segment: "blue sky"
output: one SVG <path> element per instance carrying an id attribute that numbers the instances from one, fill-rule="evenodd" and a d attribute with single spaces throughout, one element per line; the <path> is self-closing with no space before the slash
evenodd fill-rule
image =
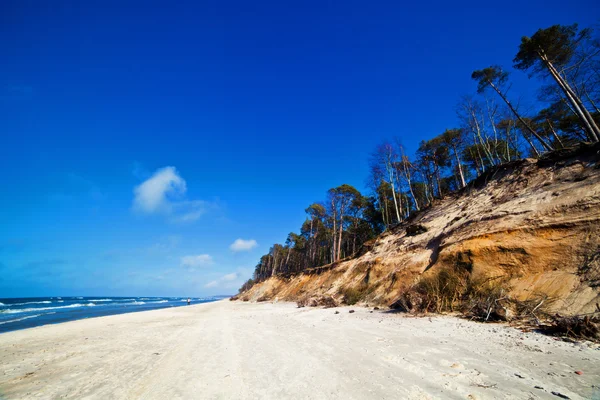
<path id="1" fill-rule="evenodd" d="M 386 2 L 340 1 L 262 2 L 205 1 L 193 2 L 79 2 L 14 0 L 0 4 L 0 114 L 2 185 L 0 189 L 0 297 L 66 295 L 125 295 L 190 296 L 232 293 L 249 277 L 260 255 L 300 226 L 309 203 L 323 199 L 327 189 L 346 182 L 364 190 L 370 152 L 380 142 L 398 135 L 410 151 L 421 141 L 457 124 L 454 107 L 461 96 L 476 91 L 469 73 L 494 63 L 510 67 L 521 36 L 555 23 L 591 25 L 597 22 L 598 6 L 594 1 L 546 1 L 489 3 L 473 2 Z M 532 100 L 534 86 L 521 71 L 513 73 L 513 95 Z"/>

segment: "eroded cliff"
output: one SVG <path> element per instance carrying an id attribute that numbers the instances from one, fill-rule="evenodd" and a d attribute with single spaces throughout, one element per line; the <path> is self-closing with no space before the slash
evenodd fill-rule
<path id="1" fill-rule="evenodd" d="M 511 298 L 522 300 L 537 297 L 547 298 L 550 309 L 565 314 L 578 314 L 596 311 L 600 296 L 600 147 L 596 145 L 552 153 L 539 160 L 527 159 L 496 167 L 477 179 L 459 193 L 449 196 L 382 235 L 357 257 L 290 277 L 273 277 L 256 285 L 239 297 L 243 300 L 275 300 L 298 301 L 308 296 L 328 295 L 341 302 L 350 290 L 360 294 L 360 302 L 375 305 L 392 305 L 421 279 L 451 269 L 464 271 L 470 280 L 499 279 L 507 287 Z"/>

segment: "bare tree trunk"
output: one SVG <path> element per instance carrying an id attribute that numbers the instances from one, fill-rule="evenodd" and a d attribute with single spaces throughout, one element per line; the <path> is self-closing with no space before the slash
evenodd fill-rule
<path id="1" fill-rule="evenodd" d="M 272 276 L 276 276 L 277 270 L 277 252 L 275 249 L 273 257 L 274 259 L 273 261 Z"/>
<path id="2" fill-rule="evenodd" d="M 289 259 L 291 252 L 291 247 L 289 247 L 287 253 L 285 264 L 286 267 L 290 266 L 289 265 Z"/>
<path id="3" fill-rule="evenodd" d="M 338 252 L 337 256 L 337 260 L 340 260 L 341 258 L 342 237 L 343 231 L 343 213 L 344 209 L 340 210 L 340 215 L 339 234 L 339 238 L 337 250 Z"/>
<path id="4" fill-rule="evenodd" d="M 332 237 L 333 241 L 332 256 L 332 262 L 336 262 L 336 231 L 336 224 L 337 220 L 335 204 L 332 198 L 332 202 L 333 222 L 333 233 Z"/>
<path id="5" fill-rule="evenodd" d="M 528 135 L 526 135 L 523 131 L 523 136 L 532 149 L 537 158 L 541 157 L 539 152 L 531 140 Z"/>
<path id="6" fill-rule="evenodd" d="M 384 225 L 388 226 L 387 225 L 386 222 L 385 213 L 385 209 L 382 203 L 381 198 L 382 198 L 381 194 L 379 195 L 380 199 L 380 208 L 382 216 L 382 221 L 383 219 Z"/>
<path id="7" fill-rule="evenodd" d="M 459 172 L 460 178 L 461 187 L 463 188 L 467 185 L 466 184 L 462 167 L 461 162 L 459 157 L 458 152 L 455 146 L 452 146 L 455 156 Z"/>
<path id="8" fill-rule="evenodd" d="M 543 52 L 539 51 L 538 54 L 550 72 L 553 78 L 561 89 L 575 110 L 577 115 L 584 124 L 584 128 L 588 134 L 589 139 L 594 142 L 599 142 L 600 130 L 591 116 L 585 106 L 564 78 L 560 74 L 548 59 Z"/>
<path id="9" fill-rule="evenodd" d="M 434 172 L 437 184 L 438 190 L 438 195 L 440 199 L 443 198 L 440 175 L 440 169 L 438 165 L 436 164 Z"/>
<path id="10" fill-rule="evenodd" d="M 475 155 L 472 150 L 470 150 L 471 154 L 472 157 L 475 162 L 475 164 L 477 175 L 480 175 L 485 170 L 484 165 L 484 163 L 478 146 L 475 146 L 476 151 L 477 149 L 477 154 Z M 474 134 L 474 142 L 477 143 L 477 139 Z"/>
<path id="11" fill-rule="evenodd" d="M 396 197 L 394 171 L 394 167 L 391 153 L 392 149 L 388 149 L 388 154 L 386 155 L 387 159 L 385 160 L 387 172 L 392 191 L 394 203 L 397 219 L 398 223 L 401 220 Z"/>
<path id="12" fill-rule="evenodd" d="M 484 141 L 482 136 L 481 131 L 475 110 L 470 109 L 471 117 L 472 115 L 474 125 L 472 128 L 475 134 L 476 140 L 479 139 L 479 142 L 484 151 L 486 156 L 490 162 L 491 165 L 497 165 L 488 147 L 486 142 Z"/>
<path id="13" fill-rule="evenodd" d="M 523 125 L 532 135 L 538 139 L 538 140 L 546 150 L 551 151 L 554 149 L 527 123 L 524 120 L 512 105 L 508 99 L 504 95 L 492 82 L 488 80 L 488 83 L 498 94 L 508 106 L 511 111 Z"/>
<path id="14" fill-rule="evenodd" d="M 416 210 L 419 211 L 420 207 L 412 186 L 412 178 L 410 170 L 410 163 L 407 157 L 405 157 L 402 153 L 402 166 L 403 172 L 409 188 L 409 190 L 414 201 Z"/>
<path id="15" fill-rule="evenodd" d="M 495 121 L 496 111 L 498 111 L 489 104 L 490 102 L 486 95 L 486 104 L 491 127 L 494 134 L 494 144 L 493 153 L 500 163 L 502 162 L 500 155 L 498 153 L 498 135 L 496 126 Z"/>
<path id="16" fill-rule="evenodd" d="M 594 106 L 595 111 L 600 114 L 600 110 L 593 100 L 592 99 L 587 91 L 588 90 L 585 90 L 585 94 L 588 100 L 592 106 L 593 108 Z"/>
<path id="17" fill-rule="evenodd" d="M 560 138 L 553 127 L 553 126 L 550 120 L 548 119 L 546 120 L 553 135 L 559 144 L 561 148 L 564 148 L 564 146 Z"/>

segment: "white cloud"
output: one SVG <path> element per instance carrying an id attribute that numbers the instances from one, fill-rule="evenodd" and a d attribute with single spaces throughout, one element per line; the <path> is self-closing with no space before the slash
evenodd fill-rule
<path id="1" fill-rule="evenodd" d="M 207 254 L 202 254 L 198 255 L 190 255 L 181 257 L 180 264 L 185 267 L 192 268 L 211 265 L 213 261 L 211 256 Z"/>
<path id="2" fill-rule="evenodd" d="M 182 223 L 191 222 L 195 221 L 205 214 L 207 210 L 210 206 L 210 204 L 204 201 L 198 200 L 194 200 L 192 201 L 181 201 L 172 203 L 172 209 L 175 215 L 170 218 L 171 222 L 178 222 Z"/>
<path id="3" fill-rule="evenodd" d="M 238 282 L 233 282 L 239 279 L 240 273 L 235 272 L 228 274 L 224 275 L 218 279 L 208 282 L 205 286 L 205 288 L 213 288 L 217 287 L 226 288 L 239 287 L 241 284 Z"/>
<path id="4" fill-rule="evenodd" d="M 225 281 L 233 281 L 233 280 L 237 279 L 238 275 L 237 273 L 232 273 L 230 274 L 224 275 L 221 279 Z"/>
<path id="5" fill-rule="evenodd" d="M 235 252 L 246 251 L 248 251 L 258 246 L 258 243 L 253 239 L 247 240 L 241 239 L 237 239 L 230 245 L 230 249 Z"/>
<path id="6" fill-rule="evenodd" d="M 170 213 L 172 209 L 169 199 L 176 196 L 185 194 L 187 189 L 185 180 L 180 177 L 175 167 L 168 166 L 158 170 L 149 178 L 134 188 L 134 194 L 133 207 L 136 211 L 149 214 L 156 213 Z"/>
<path id="7" fill-rule="evenodd" d="M 179 174 L 175 167 L 171 166 L 167 166 L 156 171 L 150 177 L 134 188 L 134 196 L 132 208 L 135 212 L 142 214 L 159 214 L 167 216 L 170 222 L 181 223 L 189 223 L 197 220 L 211 208 L 217 208 L 217 205 L 212 203 L 201 200 L 193 200 L 185 199 L 185 195 L 187 191 L 187 186 L 186 182 Z"/>

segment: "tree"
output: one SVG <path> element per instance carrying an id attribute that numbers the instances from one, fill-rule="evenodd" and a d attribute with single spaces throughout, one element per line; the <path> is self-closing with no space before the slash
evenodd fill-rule
<path id="1" fill-rule="evenodd" d="M 238 292 L 241 293 L 246 291 L 250 289 L 255 283 L 256 282 L 252 279 L 248 279 L 240 288 Z"/>
<path id="2" fill-rule="evenodd" d="M 578 25 L 574 24 L 569 26 L 555 25 L 545 29 L 540 29 L 531 37 L 522 37 L 518 52 L 513 61 L 515 68 L 522 70 L 532 70 L 532 74 L 542 74 L 549 75 L 555 82 L 580 120 L 590 141 L 597 142 L 600 137 L 600 129 L 579 96 L 568 81 L 566 72 L 579 47 L 592 34 L 589 29 L 578 30 Z"/>
<path id="3" fill-rule="evenodd" d="M 458 104 L 457 114 L 463 125 L 465 131 L 472 134 L 472 144 L 477 146 L 473 147 L 477 152 L 476 156 L 480 159 L 479 165 L 497 165 L 499 161 L 492 152 L 491 141 L 486 132 L 485 125 L 485 121 L 482 104 L 468 96 L 464 96 Z"/>
<path id="4" fill-rule="evenodd" d="M 307 241 L 308 241 L 310 265 L 313 267 L 321 263 L 320 250 L 323 242 L 326 242 L 327 233 L 325 223 L 327 216 L 326 207 L 318 203 L 312 203 L 305 211 L 310 218 L 302 227 L 302 232 L 308 236 Z"/>
<path id="5" fill-rule="evenodd" d="M 399 140 L 379 145 L 370 160 L 371 173 L 367 184 L 371 192 L 367 198 L 356 189 L 346 184 L 330 189 L 325 202 L 312 204 L 305 210 L 307 215 L 298 233 L 290 232 L 283 245 L 275 243 L 260 259 L 255 268 L 253 278 L 244 284 L 240 290 L 247 290 L 254 284 L 275 276 L 287 276 L 340 260 L 344 257 L 356 254 L 362 245 L 389 227 L 431 204 L 435 198 L 464 187 L 471 178 L 485 172 L 487 168 L 519 158 L 527 151 L 536 156 L 545 149 L 561 148 L 583 140 L 598 140 L 597 126 L 600 115 L 600 41 L 591 41 L 589 30 L 578 30 L 576 25 L 565 27 L 557 25 L 539 31 L 532 38 L 523 38 L 515 62 L 516 68 L 553 78 L 537 99 L 545 104 L 537 109 L 537 114 L 530 117 L 520 114 L 508 98 L 506 84 L 508 75 L 498 65 L 472 72 L 472 78 L 478 82 L 478 92 L 483 93 L 483 100 L 464 97 L 459 104 L 457 115 L 461 123 L 459 128 L 446 130 L 438 136 L 422 141 L 414 157 L 407 156 Z M 491 87 L 502 100 L 495 102 L 496 95 L 486 96 L 485 91 Z"/>
<path id="6" fill-rule="evenodd" d="M 517 135 L 512 133 L 516 131 L 517 125 L 515 120 L 508 118 L 500 120 L 497 124 L 497 128 L 504 133 L 504 136 L 501 144 L 498 150 L 498 154 L 502 157 L 502 162 L 508 162 L 521 156 L 518 148 Z M 532 142 L 528 138 L 523 135 L 531 146 L 535 149 Z"/>
<path id="7" fill-rule="evenodd" d="M 427 141 L 421 141 L 420 145 L 417 151 L 417 156 L 425 173 L 432 195 L 434 195 L 435 191 L 434 181 L 436 184 L 439 198 L 443 197 L 443 191 L 441 183 L 441 169 L 450 165 L 448 148 L 439 136 L 434 138 Z"/>
<path id="8" fill-rule="evenodd" d="M 393 146 L 387 142 L 378 147 L 372 158 L 372 169 L 384 172 L 385 179 L 390 186 L 393 194 L 394 209 L 396 214 L 397 222 L 402 220 L 400 213 L 401 205 L 398 204 L 398 197 L 396 191 L 398 177 L 395 165 L 398 160 L 398 156 Z"/>
<path id="9" fill-rule="evenodd" d="M 544 148 L 549 151 L 554 150 L 520 115 L 508 99 L 505 93 L 501 90 L 501 86 L 505 83 L 508 77 L 508 73 L 504 72 L 499 66 L 491 66 L 481 70 L 477 70 L 472 73 L 471 77 L 478 82 L 478 93 L 483 93 L 487 87 L 492 87 L 507 105 L 511 111 L 529 132 L 538 139 Z"/>
<path id="10" fill-rule="evenodd" d="M 462 163 L 459 156 L 461 148 L 464 142 L 463 133 L 462 129 L 451 129 L 445 131 L 441 136 L 441 140 L 447 147 L 451 149 L 454 156 L 459 177 L 460 177 L 460 186 L 461 188 L 466 186 L 465 177 L 463 170 Z"/>
<path id="11" fill-rule="evenodd" d="M 333 258 L 333 262 L 338 261 L 341 257 L 342 238 L 344 230 L 344 218 L 351 205 L 362 195 L 351 185 L 344 184 L 338 187 L 328 190 L 328 195 L 332 220 L 333 222 L 333 246 L 332 250 Z M 336 233 L 337 235 L 337 243 L 336 240 Z"/>

